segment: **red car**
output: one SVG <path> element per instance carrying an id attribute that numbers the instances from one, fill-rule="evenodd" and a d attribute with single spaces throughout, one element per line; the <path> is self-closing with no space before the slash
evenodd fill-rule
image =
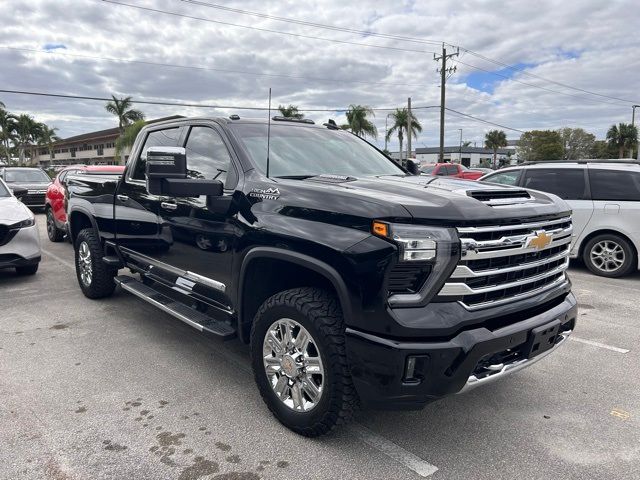
<path id="1" fill-rule="evenodd" d="M 426 165 L 420 168 L 421 173 L 429 175 L 440 176 L 449 176 L 471 180 L 477 180 L 485 174 L 481 171 L 471 170 L 464 166 L 465 165 L 450 163 L 438 163 L 436 164 Z"/>
<path id="2" fill-rule="evenodd" d="M 124 166 L 95 166 L 76 165 L 66 167 L 60 171 L 48 188 L 46 192 L 45 205 L 45 210 L 47 222 L 47 233 L 51 242 L 58 242 L 62 240 L 66 233 L 66 226 L 67 218 L 66 214 L 67 200 L 66 179 L 69 175 L 82 173 L 93 174 L 122 174 L 124 170 Z"/>

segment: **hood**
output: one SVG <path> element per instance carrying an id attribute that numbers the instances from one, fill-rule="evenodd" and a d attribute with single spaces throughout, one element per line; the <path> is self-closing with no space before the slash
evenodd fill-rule
<path id="1" fill-rule="evenodd" d="M 15 197 L 11 196 L 12 197 L 0 197 L 0 224 L 10 225 L 27 219 L 33 215 L 30 210 Z"/>
<path id="2" fill-rule="evenodd" d="M 359 178 L 332 176 L 318 176 L 301 180 L 277 179 L 277 186 L 264 184 L 250 191 L 249 196 L 254 192 L 263 192 L 260 198 L 277 200 L 286 207 L 318 210 L 367 218 L 396 219 L 403 218 L 416 223 L 430 223 L 456 225 L 519 221 L 523 218 L 550 216 L 570 213 L 570 207 L 554 195 L 512 187 L 459 179 L 427 176 L 403 175 Z M 278 193 L 265 196 L 264 193 L 274 189 Z"/>

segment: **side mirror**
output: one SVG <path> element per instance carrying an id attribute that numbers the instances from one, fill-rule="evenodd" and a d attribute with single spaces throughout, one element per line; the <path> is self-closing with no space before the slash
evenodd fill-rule
<path id="1" fill-rule="evenodd" d="M 420 173 L 419 166 L 417 162 L 411 159 L 408 159 L 407 162 L 406 167 L 409 172 L 413 175 L 419 175 Z"/>
<path id="2" fill-rule="evenodd" d="M 209 180 L 193 178 L 188 178 L 186 152 L 185 148 L 179 147 L 149 147 L 146 153 L 146 178 L 147 190 L 150 194 L 180 197 L 196 197 L 201 195 L 214 196 L 222 196 L 224 187 L 220 180 Z"/>
<path id="3" fill-rule="evenodd" d="M 13 191 L 13 195 L 20 200 L 26 195 L 28 194 L 28 189 L 21 187 L 15 187 L 11 190 Z"/>

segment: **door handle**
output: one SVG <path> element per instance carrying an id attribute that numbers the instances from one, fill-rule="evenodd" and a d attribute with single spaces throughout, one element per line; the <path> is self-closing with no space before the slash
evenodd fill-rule
<path id="1" fill-rule="evenodd" d="M 172 210 L 172 211 L 177 209 L 177 204 L 175 203 L 165 202 L 161 202 L 161 207 L 167 210 Z"/>
<path id="2" fill-rule="evenodd" d="M 117 197 L 118 200 L 122 202 L 127 202 L 129 199 L 130 198 L 126 195 L 118 194 Z"/>

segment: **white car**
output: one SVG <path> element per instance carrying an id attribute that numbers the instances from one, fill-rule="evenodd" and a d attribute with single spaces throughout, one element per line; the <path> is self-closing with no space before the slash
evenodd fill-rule
<path id="1" fill-rule="evenodd" d="M 26 194 L 26 189 L 16 187 L 12 192 L 0 178 L 0 269 L 15 268 L 18 274 L 31 275 L 36 274 L 41 257 L 41 249 L 39 236 L 34 215 L 18 198 Z"/>
<path id="2" fill-rule="evenodd" d="M 511 185 L 552 193 L 565 200 L 573 210 L 573 234 L 570 254 L 571 258 L 582 258 L 586 266 L 595 274 L 607 277 L 620 277 L 640 268 L 638 261 L 640 248 L 640 163 L 631 161 L 578 160 L 572 161 L 541 162 L 502 169 L 484 176 L 480 181 Z"/>

